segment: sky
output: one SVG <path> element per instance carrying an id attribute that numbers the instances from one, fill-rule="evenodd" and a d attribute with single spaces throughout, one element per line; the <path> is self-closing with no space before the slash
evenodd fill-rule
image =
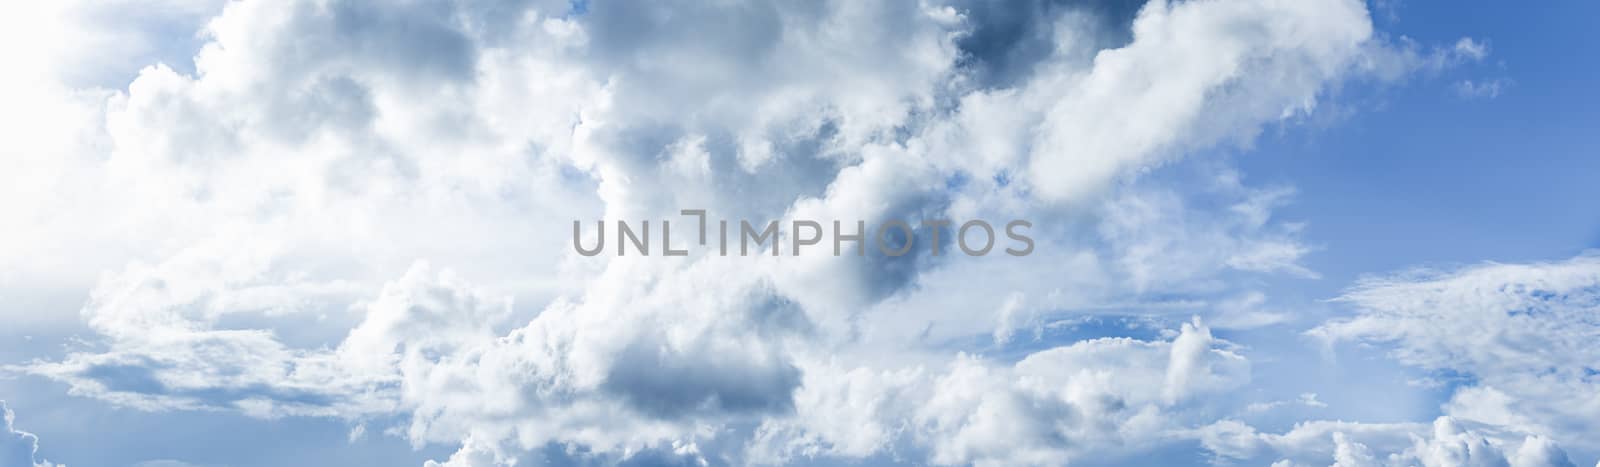
<path id="1" fill-rule="evenodd" d="M 115 466 L 961 465 L 1600 466 L 1600 244 L 1598 126 L 1596 4 L 1324 0 L 776 2 L 74 0 L 7 4 L 0 15 L 0 133 L 0 467 Z M 778 255 L 721 255 L 695 244 L 684 209 L 704 209 L 711 221 L 781 222 L 787 243 L 794 222 L 1028 221 L 1032 252 L 988 255 L 964 255 L 948 230 L 934 253 L 831 255 L 825 245 Z M 688 255 L 579 255 L 573 226 L 649 220 Z M 933 244 L 930 228 L 918 228 L 914 245 Z"/>

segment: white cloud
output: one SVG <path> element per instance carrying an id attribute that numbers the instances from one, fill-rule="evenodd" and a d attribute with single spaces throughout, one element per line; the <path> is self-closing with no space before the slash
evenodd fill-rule
<path id="1" fill-rule="evenodd" d="M 1565 261 L 1524 264 L 1483 264 L 1448 271 L 1418 270 L 1395 276 L 1369 278 L 1338 299 L 1360 309 L 1356 316 L 1332 321 L 1312 330 L 1309 334 L 1332 341 L 1352 340 L 1393 344 L 1392 356 L 1401 362 L 1428 370 L 1453 373 L 1467 377 L 1467 383 L 1456 389 L 1442 409 L 1455 418 L 1496 426 L 1514 433 L 1544 436 L 1587 453 L 1599 451 L 1600 426 L 1590 414 L 1600 409 L 1600 386 L 1595 377 L 1600 354 L 1591 343 L 1600 337 L 1600 327 L 1592 313 L 1600 296 L 1600 256 L 1585 254 Z"/>
<path id="2" fill-rule="evenodd" d="M 1492 99 L 1498 97 L 1507 88 L 1511 86 L 1511 81 L 1504 79 L 1491 79 L 1489 80 L 1463 80 L 1456 83 L 1455 89 L 1458 95 L 1464 98 L 1473 99 Z"/>
<path id="3" fill-rule="evenodd" d="M 1026 25 L 1037 34 L 1002 63 L 982 63 L 967 41 L 983 25 L 965 5 L 913 2 L 591 5 L 581 15 L 564 2 L 231 2 L 204 23 L 192 73 L 177 64 L 142 67 L 126 89 L 74 89 L 46 75 L 9 89 L 41 114 L 4 110 L 5 123 L 43 122 L 8 152 L 25 170 L 0 173 L 0 217 L 19 220 L 0 243 L 0 261 L 27 267 L 0 272 L 0 288 L 75 287 L 91 290 L 80 315 L 95 337 L 60 359 L 5 367 L 66 382 L 75 394 L 148 410 L 235 410 L 257 417 L 326 416 L 361 423 L 372 416 L 403 415 L 410 442 L 461 445 L 442 465 L 508 465 L 549 444 L 579 445 L 587 456 L 615 460 L 647 452 L 706 462 L 783 461 L 806 455 L 857 458 L 888 453 L 941 464 L 1054 464 L 1098 450 L 1126 455 L 1213 427 L 1224 394 L 1250 380 L 1250 364 L 1196 319 L 1160 339 L 1097 339 L 1023 353 L 1011 361 L 949 343 L 984 335 L 1005 347 L 1058 312 L 1142 304 L 1151 296 L 1199 297 L 1202 314 L 1239 329 L 1283 322 L 1258 293 L 1223 284 L 1224 274 L 1317 276 L 1301 265 L 1300 225 L 1272 217 L 1292 189 L 1247 187 L 1231 170 L 1207 168 L 1194 187 L 1147 185 L 1139 175 L 1190 153 L 1249 142 L 1263 129 L 1308 113 L 1342 82 L 1420 69 L 1436 57 L 1374 38 L 1365 6 L 1354 0 L 1153 3 L 1129 15 L 1131 34 L 1122 44 L 1086 10 L 1064 9 Z M 571 219 L 657 220 L 697 207 L 730 219 L 1027 218 L 1038 227 L 1038 254 L 1006 263 L 957 256 L 581 257 L 565 253 Z M 180 31 L 214 12 L 206 3 L 179 15 Z M 43 58 L 28 64 L 52 72 L 75 71 Z"/>
<path id="4" fill-rule="evenodd" d="M 1195 431 L 1204 446 L 1222 459 L 1266 461 L 1278 458 L 1285 465 L 1313 465 L 1331 457 L 1337 465 L 1399 465 L 1462 466 L 1466 465 L 1569 466 L 1595 455 L 1593 417 L 1588 417 L 1596 393 L 1591 345 L 1600 329 L 1591 317 L 1600 285 L 1600 260 L 1590 252 L 1564 261 L 1523 264 L 1486 263 L 1449 270 L 1419 269 L 1396 275 L 1367 278 L 1336 300 L 1356 307 L 1355 316 L 1336 318 L 1307 332 L 1328 342 L 1360 341 L 1388 349 L 1397 361 L 1461 382 L 1447 387 L 1448 397 L 1431 427 L 1412 424 L 1310 421 L 1300 423 L 1284 434 L 1259 433 L 1254 427 L 1236 420 L 1223 420 Z M 1254 404 L 1250 413 L 1261 412 L 1281 404 Z"/>
<path id="5" fill-rule="evenodd" d="M 1489 46 L 1483 42 L 1475 40 L 1469 37 L 1465 37 L 1458 40 L 1454 47 L 1454 52 L 1462 56 L 1472 60 L 1482 60 L 1489 54 Z"/>
<path id="6" fill-rule="evenodd" d="M 140 462 L 134 465 L 133 467 L 201 467 L 194 464 L 187 463 L 182 461 L 167 459 L 159 459 Z"/>
<path id="7" fill-rule="evenodd" d="M 1386 424 L 1318 421 L 1300 423 L 1284 434 L 1259 433 L 1252 427 L 1234 420 L 1225 420 L 1196 431 L 1204 447 L 1226 461 L 1270 460 L 1287 465 L 1318 465 L 1331 460 L 1335 466 L 1350 467 L 1422 465 L 1428 467 L 1498 466 L 1521 467 L 1544 467 L 1571 466 L 1565 451 L 1547 438 L 1536 436 L 1522 438 L 1497 436 L 1481 430 L 1464 428 L 1460 421 L 1444 415 L 1428 426 L 1420 424 Z"/>
<path id="8" fill-rule="evenodd" d="M 3 420 L 4 431 L 0 433 L 0 465 L 20 467 L 66 467 L 45 460 L 41 460 L 37 457 L 38 445 L 38 438 L 34 434 L 19 430 L 14 426 L 15 420 L 15 415 L 4 402 L 0 400 L 0 420 Z"/>
<path id="9" fill-rule="evenodd" d="M 1043 95 L 1028 96 L 1042 105 L 1042 122 L 1026 172 L 1038 192 L 1048 198 L 1075 197 L 1096 189 L 1127 170 L 1157 165 L 1168 155 L 1222 141 L 1248 142 L 1264 123 L 1312 109 L 1321 90 L 1347 73 L 1372 31 L 1364 6 L 1356 2 L 1242 3 L 1171 3 L 1159 1 L 1146 4 L 1133 24 L 1134 41 L 1126 47 L 1098 52 L 1091 69 L 1038 80 Z M 1239 23 L 1256 24 L 1259 28 L 1236 28 Z"/>
<path id="10" fill-rule="evenodd" d="M 999 366 L 972 355 L 961 354 L 938 370 L 849 368 L 836 361 L 803 364 L 808 379 L 796 395 L 798 419 L 770 419 L 757 430 L 752 460 L 775 464 L 802 456 L 863 456 L 889 450 L 902 435 L 932 451 L 927 462 L 942 465 L 1061 465 L 1085 455 L 1103 459 L 1160 443 L 1184 428 L 1182 424 L 1210 409 L 1206 397 L 1238 387 L 1249 381 L 1249 363 L 1242 357 L 1218 348 L 1208 329 L 1198 323 L 1185 324 L 1175 339 L 1168 341 L 1144 341 L 1122 338 L 1089 340 L 1037 352 L 1010 366 Z"/>

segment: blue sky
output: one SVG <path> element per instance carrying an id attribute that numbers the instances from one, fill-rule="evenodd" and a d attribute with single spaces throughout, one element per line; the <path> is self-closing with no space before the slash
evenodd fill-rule
<path id="1" fill-rule="evenodd" d="M 1600 460 L 1600 380 L 1593 341 L 1600 333 L 1600 219 L 1589 200 L 1600 199 L 1596 41 L 1589 24 L 1600 6 L 1332 0 L 998 3 L 984 1 L 717 5 L 463 1 L 398 3 L 161 1 L 14 7 L 4 49 L 21 70 L 6 79 L 1 125 L 18 131 L 1 153 L 0 216 L 15 224 L 0 239 L 0 400 L 14 417 L 0 437 L 0 466 L 541 465 L 1587 465 Z M 1029 218 L 1039 244 L 1033 256 L 690 258 L 574 256 L 566 231 L 572 219 L 669 219 L 688 207 L 733 219 Z"/>
<path id="2" fill-rule="evenodd" d="M 1597 39 L 1583 32 L 1588 5 L 1565 5 L 1561 8 L 1533 9 L 1497 4 L 1451 5 L 1411 2 L 1397 9 L 1398 21 L 1375 16 L 1380 29 L 1428 43 L 1463 35 L 1488 38 L 1494 54 L 1486 63 L 1376 93 L 1372 109 L 1326 128 L 1265 138 L 1253 154 L 1240 157 L 1242 169 L 1257 176 L 1292 181 L 1302 194 L 1285 214 L 1303 216 L 1315 223 L 1309 234 L 1330 251 L 1307 258 L 1335 284 L 1342 284 L 1359 274 L 1394 270 L 1424 264 L 1561 259 L 1600 245 L 1600 221 L 1576 200 L 1595 199 L 1596 143 L 1585 133 L 1597 123 L 1594 95 L 1586 90 L 1600 72 L 1596 64 L 1567 54 L 1593 48 Z M 1502 79 L 1512 84 L 1494 99 L 1462 99 L 1451 86 L 1462 79 L 1487 80 Z M 1337 254 L 1339 250 L 1364 254 Z"/>

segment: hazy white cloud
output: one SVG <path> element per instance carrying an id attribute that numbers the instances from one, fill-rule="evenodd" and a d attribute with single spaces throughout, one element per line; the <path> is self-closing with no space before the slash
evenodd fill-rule
<path id="1" fill-rule="evenodd" d="M 1463 80 L 1456 83 L 1455 88 L 1457 94 L 1464 98 L 1473 99 L 1492 99 L 1498 97 L 1504 90 L 1512 85 L 1510 81 L 1505 79 L 1491 79 L 1489 80 Z"/>
<path id="2" fill-rule="evenodd" d="M 1600 322 L 1593 316 L 1600 289 L 1600 258 L 1590 252 L 1565 261 L 1524 264 L 1481 264 L 1453 270 L 1418 270 L 1395 276 L 1369 278 L 1339 298 L 1360 310 L 1354 317 L 1335 320 L 1312 330 L 1310 334 L 1333 342 L 1351 340 L 1393 344 L 1393 358 L 1426 370 L 1463 375 L 1468 381 L 1456 388 L 1443 410 L 1455 418 L 1491 425 L 1515 433 L 1543 436 L 1592 455 L 1600 446 L 1595 444 L 1600 427 L 1590 414 L 1600 409 L 1600 388 L 1595 363 L 1600 357 L 1592 343 L 1600 336 Z"/>
<path id="3" fill-rule="evenodd" d="M 1547 438 L 1536 436 L 1523 438 L 1495 436 L 1493 428 L 1486 431 L 1464 428 L 1458 420 L 1445 415 L 1434 420 L 1431 426 L 1420 424 L 1386 424 L 1318 421 L 1305 422 L 1282 434 L 1260 433 L 1244 423 L 1226 420 L 1198 430 L 1198 436 L 1204 447 L 1213 452 L 1224 462 L 1271 462 L 1275 465 L 1324 465 L 1331 461 L 1332 465 L 1342 467 L 1397 466 L 1420 465 L 1430 467 L 1491 466 L 1532 467 L 1573 466 L 1564 451 Z"/>
<path id="4" fill-rule="evenodd" d="M 1391 350 L 1388 355 L 1402 363 L 1455 381 L 1445 387 L 1448 395 L 1431 427 L 1410 423 L 1304 421 L 1282 434 L 1262 433 L 1249 424 L 1229 418 L 1195 430 L 1194 435 L 1219 458 L 1231 462 L 1265 462 L 1279 458 L 1281 465 L 1320 465 L 1332 459 L 1335 465 L 1518 466 L 1571 466 L 1596 455 L 1594 418 L 1589 416 L 1596 392 L 1591 344 L 1600 330 L 1592 316 L 1600 283 L 1600 262 L 1591 252 L 1563 261 L 1523 264 L 1488 263 L 1449 270 L 1419 269 L 1389 276 L 1375 276 L 1362 281 L 1336 301 L 1354 305 L 1355 315 L 1333 319 L 1306 333 L 1330 344 L 1357 340 Z M 1283 405 L 1279 403 L 1250 404 L 1248 413 L 1258 413 Z"/>
<path id="5" fill-rule="evenodd" d="M 39 458 L 37 454 L 39 442 L 37 436 L 31 433 L 17 429 L 14 425 L 16 416 L 4 402 L 0 400 L 0 418 L 4 424 L 4 431 L 0 433 L 0 465 L 22 467 L 65 467 Z"/>
<path id="6" fill-rule="evenodd" d="M 134 465 L 133 467 L 201 467 L 196 465 L 181 461 L 168 459 L 159 459 L 140 462 Z"/>
<path id="7" fill-rule="evenodd" d="M 1458 40 L 1454 46 L 1453 51 L 1463 57 L 1472 60 L 1481 60 L 1488 56 L 1489 48 L 1487 44 L 1469 37 L 1465 37 Z"/>

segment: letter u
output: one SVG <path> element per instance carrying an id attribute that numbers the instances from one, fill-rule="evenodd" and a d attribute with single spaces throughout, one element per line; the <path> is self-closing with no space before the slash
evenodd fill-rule
<path id="1" fill-rule="evenodd" d="M 605 236 L 604 221 L 597 221 L 598 230 L 597 239 L 597 245 L 591 250 L 586 250 L 581 246 L 580 237 L 580 221 L 575 220 L 573 223 L 573 245 L 575 249 L 580 255 L 587 256 L 594 256 L 600 254 L 603 250 Z"/>

